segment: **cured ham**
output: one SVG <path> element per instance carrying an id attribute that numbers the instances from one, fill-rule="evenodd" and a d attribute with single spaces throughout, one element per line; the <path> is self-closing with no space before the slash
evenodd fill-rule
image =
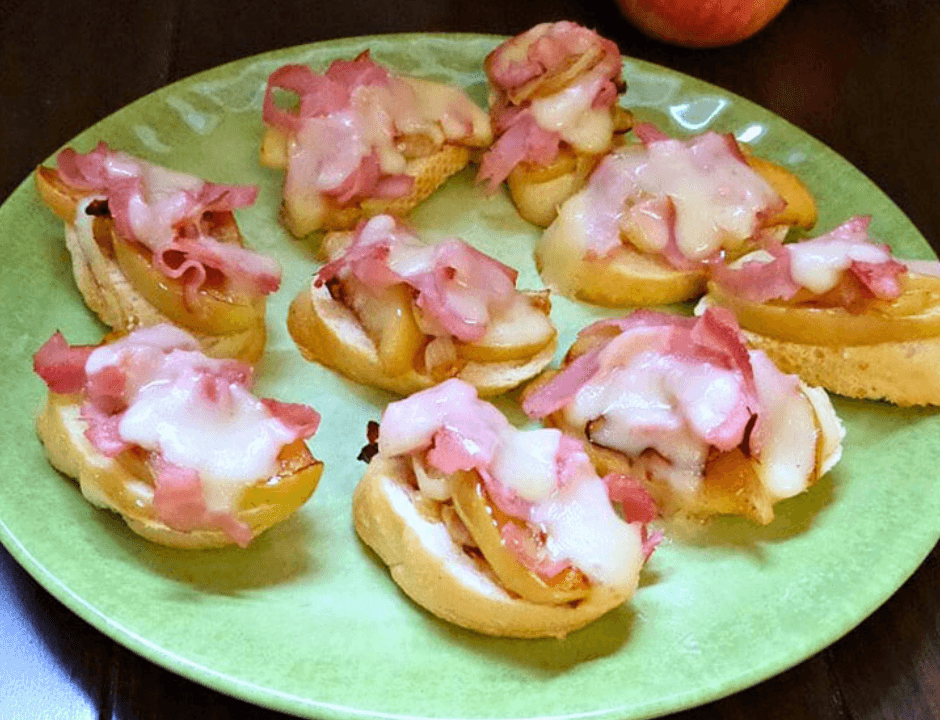
<path id="1" fill-rule="evenodd" d="M 600 154 L 609 150 L 616 128 L 614 110 L 618 97 L 624 89 L 620 54 L 616 44 L 575 23 L 564 21 L 540 24 L 502 44 L 487 56 L 484 66 L 492 93 L 490 114 L 496 139 L 482 159 L 478 178 L 492 191 L 505 180 L 516 166 L 525 162 L 546 166 L 554 162 L 563 146 L 582 154 Z"/>
<path id="2" fill-rule="evenodd" d="M 902 293 L 900 278 L 910 270 L 893 256 L 887 245 L 874 242 L 868 234 L 869 217 L 857 216 L 838 226 L 828 233 L 806 241 L 768 247 L 765 251 L 746 256 L 733 265 L 717 264 L 712 271 L 712 280 L 725 290 L 745 300 L 762 303 L 774 300 L 799 302 L 814 299 L 830 306 L 841 306 L 854 312 L 862 312 L 866 300 L 896 300 Z"/>
<path id="3" fill-rule="evenodd" d="M 363 285 L 377 291 L 399 284 L 406 284 L 415 295 L 415 304 L 431 322 L 436 334 L 449 334 L 462 341 L 473 342 L 482 338 L 492 317 L 507 308 L 515 296 L 516 271 L 455 238 L 432 245 L 423 244 L 414 233 L 390 216 L 379 216 L 361 225 L 352 243 L 342 256 L 324 266 L 317 274 L 315 284 L 321 286 L 335 279 L 343 280 L 353 278 Z"/>
<path id="4" fill-rule="evenodd" d="M 83 154 L 67 148 L 56 157 L 60 180 L 87 197 L 103 201 L 122 241 L 138 243 L 151 254 L 153 267 L 167 277 L 181 280 L 185 285 L 186 296 L 192 302 L 209 277 L 222 278 L 226 286 L 264 296 L 277 290 L 280 282 L 280 269 L 275 260 L 231 242 L 223 242 L 213 235 L 218 225 L 215 214 L 230 214 L 233 210 L 254 204 L 258 192 L 255 186 L 220 185 L 155 165 L 123 152 L 113 150 L 102 142 L 91 152 Z"/>

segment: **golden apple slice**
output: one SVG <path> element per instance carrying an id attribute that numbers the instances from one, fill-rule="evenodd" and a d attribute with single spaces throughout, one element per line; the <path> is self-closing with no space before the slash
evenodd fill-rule
<path id="1" fill-rule="evenodd" d="M 812 228 L 816 223 L 818 216 L 817 206 L 813 197 L 799 178 L 783 167 L 762 158 L 748 155 L 746 159 L 749 166 L 763 177 L 784 200 L 787 205 L 784 209 L 768 218 L 765 223 L 768 226 L 794 226 L 806 229 Z"/>
<path id="2" fill-rule="evenodd" d="M 724 290 L 716 283 L 709 283 L 709 301 L 733 311 L 743 329 L 785 341 L 822 346 L 848 346 L 910 341 L 940 336 L 940 303 L 936 302 L 914 314 L 897 314 L 897 309 L 906 306 L 919 308 L 940 290 L 940 279 L 920 276 L 911 283 L 914 300 L 906 300 L 904 292 L 897 301 L 875 303 L 863 314 L 852 314 L 842 308 L 828 307 L 793 306 L 782 303 L 759 303 L 742 299 Z"/>
<path id="3" fill-rule="evenodd" d="M 66 222 L 71 224 L 74 220 L 76 207 L 82 196 L 80 192 L 63 182 L 60 178 L 57 171 L 43 166 L 38 166 L 35 173 L 36 190 L 44 202 L 56 215 Z"/>
<path id="4" fill-rule="evenodd" d="M 255 327 L 264 320 L 265 300 L 263 295 L 233 293 L 224 287 L 205 285 L 197 291 L 196 301 L 191 303 L 186 297 L 183 281 L 166 276 L 153 266 L 148 250 L 137 244 L 127 242 L 111 231 L 116 262 L 133 287 L 160 312 L 175 323 L 187 328 L 208 334 L 223 335 Z"/>
<path id="5" fill-rule="evenodd" d="M 591 589 L 587 580 L 580 571 L 569 568 L 547 581 L 526 568 L 504 544 L 499 530 L 505 523 L 514 521 L 489 503 L 481 480 L 475 472 L 459 472 L 451 476 L 451 491 L 455 509 L 477 545 L 503 586 L 527 600 L 538 603 L 551 604 L 562 604 L 588 597 Z"/>
<path id="6" fill-rule="evenodd" d="M 527 358 L 533 356 L 554 339 L 556 331 L 548 316 L 550 308 L 547 291 L 536 295 L 517 294 L 510 305 L 501 313 L 492 319 L 485 335 L 479 341 L 472 343 L 456 343 L 458 357 L 485 362 L 495 362 Z"/>
<path id="7" fill-rule="evenodd" d="M 349 304 L 359 319 L 361 324 L 375 344 L 380 361 L 385 372 L 391 376 L 399 375 L 414 369 L 416 357 L 426 343 L 427 338 L 417 325 L 414 314 L 411 292 L 408 286 L 403 283 L 392 286 L 376 294 L 355 282 L 347 280 L 346 287 Z"/>
<path id="8" fill-rule="evenodd" d="M 312 456 L 303 440 L 297 440 L 282 448 L 278 456 L 278 473 L 270 478 L 263 478 L 244 489 L 238 503 L 237 512 L 253 511 L 252 526 L 269 526 L 287 517 L 308 500 L 318 485 L 324 464 Z M 115 459 L 127 472 L 152 489 L 155 484 L 154 474 L 150 459 L 152 455 L 138 447 L 132 447 L 119 454 Z M 109 496 L 116 498 L 123 496 L 128 503 L 136 496 L 132 488 L 115 487 L 109 488 Z M 137 517 L 157 518 L 152 504 L 137 503 Z"/>

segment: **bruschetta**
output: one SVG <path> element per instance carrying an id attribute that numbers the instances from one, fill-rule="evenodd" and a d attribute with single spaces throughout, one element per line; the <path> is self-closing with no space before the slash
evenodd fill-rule
<path id="1" fill-rule="evenodd" d="M 587 624 L 631 598 L 637 588 L 640 570 L 659 538 L 646 532 L 646 523 L 657 513 L 648 497 L 626 477 L 599 478 L 579 442 L 555 429 L 516 430 L 495 407 L 479 399 L 473 387 L 455 378 L 387 406 L 380 423 L 375 454 L 353 496 L 355 530 L 389 567 L 393 579 L 415 602 L 445 620 L 482 633 L 512 637 L 563 636 Z M 623 517 L 614 510 L 610 497 L 623 505 Z"/>
<path id="2" fill-rule="evenodd" d="M 638 476 L 664 514 L 699 518 L 720 514 L 741 515 L 763 525 L 774 519 L 773 504 L 805 491 L 839 461 L 844 430 L 824 390 L 805 385 L 797 377 L 780 372 L 762 351 L 748 350 L 730 311 L 710 308 L 698 319 L 640 309 L 627 317 L 598 321 L 581 331 L 559 370 L 546 372 L 524 390 L 522 407 L 526 414 L 581 438 L 601 474 L 614 471 Z"/>
<path id="3" fill-rule="evenodd" d="M 134 532 L 158 544 L 190 549 L 249 544 L 254 537 L 289 516 L 310 498 L 318 483 L 323 465 L 311 455 L 304 441 L 315 433 L 321 417 L 312 407 L 256 397 L 251 391 L 253 367 L 240 361 L 208 358 L 193 337 L 177 327 L 165 324 L 140 329 L 101 346 L 72 346 L 57 332 L 34 355 L 34 369 L 49 388 L 48 398 L 37 419 L 36 428 L 52 466 L 77 480 L 83 494 L 93 505 L 118 512 Z"/>
<path id="4" fill-rule="evenodd" d="M 289 309 L 288 330 L 305 357 L 333 369 L 355 381 L 405 395 L 451 377 L 462 378 L 486 395 L 501 393 L 533 377 L 551 361 L 556 345 L 556 330 L 551 320 L 548 291 L 525 293 L 515 289 L 517 272 L 454 237 L 432 245 L 423 243 L 412 229 L 388 214 L 365 220 L 354 233 L 328 234 L 323 245 L 333 259 L 321 268 L 309 286 L 299 293 Z"/>
<path id="5" fill-rule="evenodd" d="M 887 245 L 873 241 L 868 232 L 870 217 L 856 216 L 817 238 L 795 243 L 776 245 L 744 256 L 728 266 L 718 264 L 713 270 L 702 306 L 722 306 L 734 312 L 749 343 L 767 353 L 782 370 L 799 375 L 807 382 L 850 397 L 885 400 L 900 405 L 940 405 L 940 263 L 933 261 L 903 261 L 895 257 Z"/>
<path id="6" fill-rule="evenodd" d="M 669 138 L 648 124 L 639 124 L 634 129 L 641 142 L 624 145 L 605 157 L 590 177 L 585 188 L 564 203 L 557 217 L 536 243 L 535 258 L 547 286 L 561 294 L 600 305 L 616 307 L 661 305 L 695 298 L 704 292 L 709 261 L 742 253 L 758 244 L 785 234 L 792 227 L 811 228 L 817 217 L 814 199 L 799 179 L 783 167 L 744 153 L 733 137 L 710 132 L 684 140 Z"/>
<path id="7" fill-rule="evenodd" d="M 632 125 L 632 115 L 617 103 L 627 86 L 622 78 L 622 60 L 616 44 L 573 22 L 542 23 L 501 44 L 486 57 L 484 66 L 490 89 L 489 111 L 495 139 L 482 158 L 478 178 L 491 192 L 507 180 L 510 196 L 522 218 L 542 227 L 549 225 L 563 202 L 581 188 L 590 172 Z"/>
<path id="8" fill-rule="evenodd" d="M 269 77 L 264 100 L 263 116 L 265 127 L 259 155 L 262 165 L 284 170 L 282 221 L 293 235 L 300 237 L 317 230 L 344 230 L 354 228 L 362 218 L 384 213 L 403 216 L 432 194 L 446 179 L 466 166 L 474 150 L 491 144 L 490 118 L 460 89 L 426 79 L 400 75 L 373 61 L 367 51 L 352 60 L 335 60 L 322 75 L 303 65 L 287 65 L 277 70 Z M 287 95 L 291 102 L 285 105 L 280 95 Z"/>
<path id="9" fill-rule="evenodd" d="M 209 355 L 255 362 L 263 352 L 266 337 L 265 318 L 266 297 L 279 287 L 281 272 L 277 261 L 246 248 L 232 211 L 254 203 L 258 188 L 250 186 L 219 185 L 156 165 L 102 144 L 85 154 L 67 148 L 57 155 L 57 168 L 39 167 L 35 175 L 39 196 L 65 223 L 65 237 L 77 285 L 88 307 L 107 325 L 117 332 L 168 322 L 189 330 Z"/>

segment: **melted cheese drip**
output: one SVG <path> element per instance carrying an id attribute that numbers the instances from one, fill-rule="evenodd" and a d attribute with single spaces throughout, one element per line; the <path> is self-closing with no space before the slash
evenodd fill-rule
<path id="1" fill-rule="evenodd" d="M 669 230 L 660 200 L 668 200 L 673 206 L 675 218 L 674 235 L 679 252 L 692 261 L 702 261 L 724 248 L 736 248 L 758 231 L 761 212 L 780 199 L 774 190 L 755 172 L 729 151 L 721 149 L 722 138 L 703 136 L 687 144 L 676 140 L 659 141 L 643 147 L 631 146 L 607 157 L 593 174 L 586 188 L 564 203 L 559 214 L 577 245 L 595 257 L 606 257 L 619 247 L 621 232 L 639 226 L 643 231 L 637 238 L 639 250 L 654 252 L 662 249 Z"/>
<path id="2" fill-rule="evenodd" d="M 546 130 L 559 133 L 562 139 L 578 151 L 587 154 L 599 154 L 605 152 L 609 147 L 614 131 L 613 115 L 609 107 L 593 108 L 592 104 L 596 91 L 596 84 L 592 82 L 580 82 L 568 86 L 551 95 L 533 100 L 531 104 L 531 111 L 537 123 Z"/>
<path id="3" fill-rule="evenodd" d="M 591 439 L 597 444 L 617 450 L 632 458 L 638 458 L 644 450 L 653 449 L 659 455 L 643 460 L 649 469 L 667 481 L 674 490 L 684 495 L 694 494 L 700 487 L 709 444 L 702 436 L 720 426 L 736 407 L 742 390 L 742 379 L 739 374 L 709 365 L 688 363 L 676 357 L 654 351 L 641 352 L 610 373 L 597 376 L 585 385 L 564 410 L 566 421 L 583 428 L 601 418 L 591 431 Z"/>
<path id="4" fill-rule="evenodd" d="M 839 283 L 842 273 L 850 267 L 853 262 L 882 263 L 889 261 L 892 257 L 884 249 L 874 244 L 835 240 L 823 242 L 798 243 L 786 246 L 790 256 L 792 278 L 795 282 L 817 294 L 822 294 L 833 288 Z"/>
<path id="5" fill-rule="evenodd" d="M 568 559 L 591 579 L 604 585 L 621 588 L 635 587 L 643 559 L 641 536 L 638 525 L 627 524 L 614 511 L 608 498 L 606 486 L 599 477 L 585 474 L 577 481 L 562 488 L 550 498 L 533 508 L 530 519 L 546 531 L 546 546 L 552 556 Z"/>

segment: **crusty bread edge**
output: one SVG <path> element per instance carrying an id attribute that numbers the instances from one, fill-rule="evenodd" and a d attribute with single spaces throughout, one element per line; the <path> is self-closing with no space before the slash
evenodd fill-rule
<path id="1" fill-rule="evenodd" d="M 353 515 L 356 532 L 365 544 L 374 550 L 389 568 L 392 578 L 412 600 L 444 620 L 484 634 L 516 638 L 561 637 L 586 625 L 629 599 L 634 590 L 615 591 L 609 588 L 595 586 L 586 601 L 556 606 L 533 603 L 509 594 L 453 541 L 444 523 L 431 520 L 416 507 L 417 491 L 407 485 L 403 461 L 376 456 L 370 463 L 353 496 Z"/>
<path id="2" fill-rule="evenodd" d="M 94 506 L 111 510 L 119 514 L 132 531 L 152 542 L 181 549 L 200 549 L 217 548 L 233 544 L 233 539 L 220 529 L 200 529 L 184 532 L 172 529 L 157 519 L 152 504 L 152 496 L 132 488 L 144 486 L 144 482 L 133 476 L 115 460 L 107 457 L 94 448 L 84 435 L 85 424 L 80 418 L 79 396 L 50 393 L 36 420 L 35 427 L 50 463 L 55 469 L 77 481 L 84 497 Z M 293 506 L 260 505 L 238 512 L 238 519 L 249 525 L 253 539 L 299 508 L 312 494 L 319 480 L 318 472 L 310 484 L 308 491 L 297 497 Z"/>
<path id="3" fill-rule="evenodd" d="M 302 290 L 291 303 L 287 321 L 289 332 L 302 354 L 307 360 L 325 365 L 356 382 L 381 388 L 403 396 L 436 385 L 439 380 L 413 370 L 393 377 L 384 372 L 374 344 L 364 331 L 352 311 L 332 299 L 325 287 L 317 287 L 311 283 L 310 287 Z M 557 346 L 557 336 L 534 356 L 523 361 L 480 362 L 468 361 L 456 376 L 477 388 L 479 396 L 490 396 L 506 392 L 533 377 L 551 362 Z"/>
<path id="4" fill-rule="evenodd" d="M 779 340 L 746 330 L 741 330 L 749 345 L 764 351 L 783 372 L 798 375 L 806 384 L 820 386 L 833 393 L 852 398 L 887 401 L 899 406 L 940 405 L 940 338 L 848 346 L 822 346 Z"/>

